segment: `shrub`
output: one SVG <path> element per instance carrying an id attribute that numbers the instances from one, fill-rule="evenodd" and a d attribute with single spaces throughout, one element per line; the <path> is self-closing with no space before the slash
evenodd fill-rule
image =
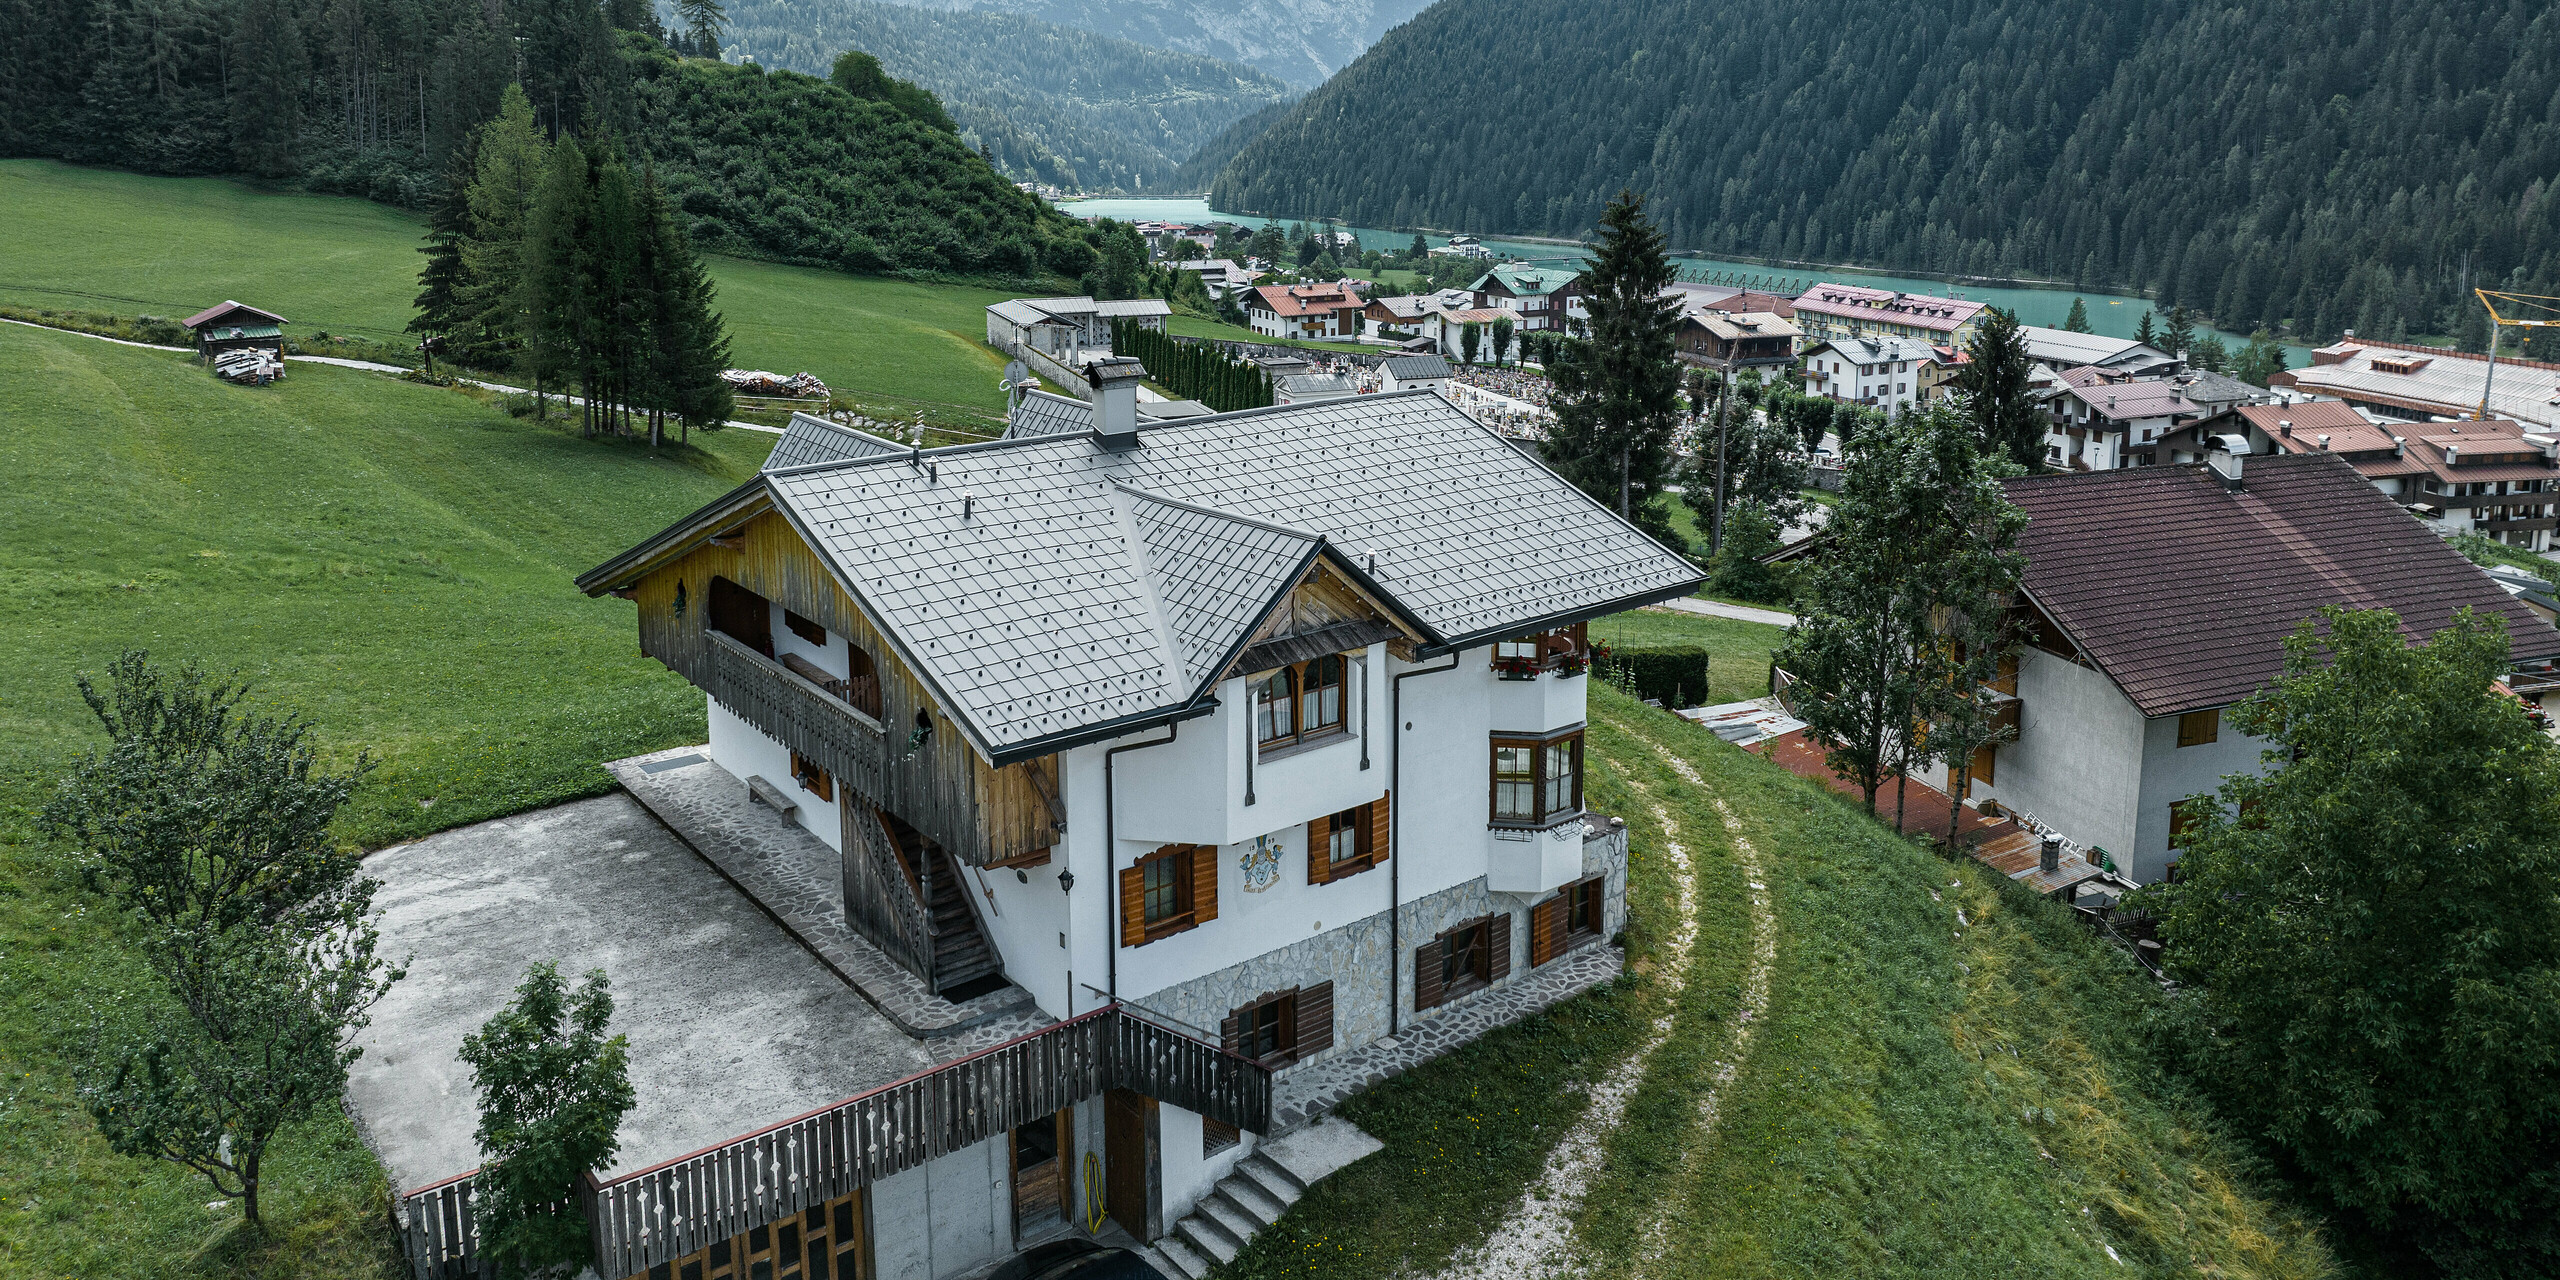
<path id="1" fill-rule="evenodd" d="M 1594 660 L 1608 682 L 1624 688 L 1638 698 L 1659 699 L 1667 708 L 1694 705 L 1707 696 L 1709 688 L 1709 651 L 1702 646 L 1684 645 L 1649 648 L 1616 648 L 1600 643 L 1594 646 Z"/>

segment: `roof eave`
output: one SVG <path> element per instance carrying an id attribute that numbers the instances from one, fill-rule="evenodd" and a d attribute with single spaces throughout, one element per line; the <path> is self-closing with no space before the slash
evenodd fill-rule
<path id="1" fill-rule="evenodd" d="M 629 584 L 653 570 L 659 562 L 680 552 L 684 544 L 698 537 L 707 537 L 712 527 L 728 523 L 760 496 L 771 502 L 773 497 L 767 475 L 760 474 L 730 492 L 670 524 L 667 528 L 573 580 L 578 589 L 588 596 L 599 596 Z"/>
<path id="2" fill-rule="evenodd" d="M 1416 660 L 1426 660 L 1492 641 L 1573 624 L 1594 618 L 1640 608 L 1691 595 L 1707 581 L 1705 575 L 1696 575 L 1676 584 L 1593 605 L 1566 610 L 1522 623 L 1484 629 L 1421 647 L 1416 654 Z"/>

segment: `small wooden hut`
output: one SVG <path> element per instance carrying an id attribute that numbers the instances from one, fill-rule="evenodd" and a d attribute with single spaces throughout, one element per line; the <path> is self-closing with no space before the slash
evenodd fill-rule
<path id="1" fill-rule="evenodd" d="M 184 323 L 193 332 L 199 356 L 209 361 L 224 352 L 247 348 L 264 348 L 281 360 L 284 346 L 282 327 L 288 322 L 281 316 L 231 300 L 227 300 L 187 319 Z"/>

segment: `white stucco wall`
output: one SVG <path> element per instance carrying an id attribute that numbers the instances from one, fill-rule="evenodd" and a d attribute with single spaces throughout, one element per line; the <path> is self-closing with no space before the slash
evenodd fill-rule
<path id="1" fill-rule="evenodd" d="M 2106 675 L 2040 649 L 2028 648 L 2021 653 L 2017 688 L 2023 707 L 2018 741 L 1998 748 L 1993 785 L 1975 787 L 1974 795 L 1995 798 L 2005 807 L 2028 811 L 2073 840 L 2117 851 L 2133 849 L 2141 792 L 2146 727 L 2144 719 Z"/>
<path id="2" fill-rule="evenodd" d="M 718 701 L 708 699 L 709 754 L 714 761 L 741 780 L 761 776 L 797 804 L 793 819 L 829 845 L 841 852 L 842 830 L 839 807 L 802 788 L 791 776 L 790 753 L 782 744 L 727 710 Z"/>
<path id="3" fill-rule="evenodd" d="M 943 1280 L 996 1260 L 1012 1251 L 1009 1138 L 998 1136 L 872 1184 L 870 1223 L 877 1280 Z"/>
<path id="4" fill-rule="evenodd" d="M 1158 1104 L 1159 1156 L 1163 1217 L 1167 1229 L 1194 1210 L 1199 1200 L 1213 1192 L 1217 1183 L 1232 1172 L 1237 1162 L 1253 1151 L 1258 1138 L 1249 1132 L 1242 1134 L 1240 1143 L 1210 1157 L 1203 1154 L 1203 1117 L 1170 1104 Z"/>
<path id="5" fill-rule="evenodd" d="M 2108 845 L 2122 869 L 2144 884 L 2163 878 L 2175 857 L 2168 847 L 2172 804 L 2189 796 L 2217 791 L 2225 775 L 2236 773 L 2258 774 L 2267 771 L 2259 756 L 2268 744 L 2238 732 L 2225 708 L 2216 743 L 2178 748 L 2178 716 L 2151 719 L 2145 724 L 2142 778 L 2137 820 L 2131 840 L 2124 846 Z"/>

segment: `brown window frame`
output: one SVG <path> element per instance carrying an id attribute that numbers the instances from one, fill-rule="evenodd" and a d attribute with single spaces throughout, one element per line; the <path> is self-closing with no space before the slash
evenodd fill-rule
<path id="1" fill-rule="evenodd" d="M 1333 983 L 1329 981 L 1267 993 L 1230 1012 L 1221 1025 L 1221 1045 L 1227 1051 L 1267 1067 L 1280 1067 L 1301 1061 L 1333 1047 Z"/>
<path id="2" fill-rule="evenodd" d="M 1494 986 L 1509 976 L 1511 915 L 1500 911 L 1455 923 L 1414 950 L 1414 1008 L 1419 1012 Z M 1465 942 L 1461 956 L 1452 954 L 1453 943 Z"/>
<path id="3" fill-rule="evenodd" d="M 1530 907 L 1530 928 L 1529 961 L 1532 967 L 1542 966 L 1600 940 L 1605 923 L 1607 901 L 1605 876 L 1595 876 L 1562 885 L 1553 896 Z"/>
<path id="4" fill-rule="evenodd" d="M 2219 741 L 2220 710 L 2215 708 L 2181 714 L 2178 718 L 2176 746 L 2181 749 L 2195 746 L 2210 745 Z"/>
<path id="5" fill-rule="evenodd" d="M 1172 843 L 1139 858 L 1119 873 L 1121 899 L 1119 907 L 1123 946 L 1142 946 L 1198 927 L 1217 918 L 1218 846 Z M 1147 876 L 1160 865 L 1170 878 L 1169 889 L 1174 896 L 1173 909 L 1150 921 L 1146 915 Z"/>
<path id="6" fill-rule="evenodd" d="M 1493 734 L 1488 753 L 1489 825 L 1496 828 L 1544 830 L 1584 811 L 1584 774 L 1587 763 L 1584 726 L 1578 725 L 1543 735 Z M 1499 768 L 1504 750 L 1527 750 L 1531 759 L 1527 782 L 1531 806 L 1526 814 L 1505 811 L 1505 786 L 1519 787 L 1518 774 L 1507 774 Z M 1570 751 L 1570 792 L 1561 798 L 1553 795 L 1559 779 L 1551 770 L 1553 752 L 1560 747 Z"/>
<path id="7" fill-rule="evenodd" d="M 815 795 L 820 801 L 832 803 L 835 798 L 835 789 L 831 774 L 797 751 L 791 751 L 790 756 L 791 775 L 801 789 Z"/>
<path id="8" fill-rule="evenodd" d="M 1378 799 L 1307 823 L 1309 884 L 1321 885 L 1367 871 L 1388 860 L 1392 838 L 1391 824 L 1392 797 L 1384 794 Z M 1354 848 L 1350 857 L 1335 859 L 1332 855 L 1332 844 L 1348 827 Z"/>
<path id="9" fill-rule="evenodd" d="M 1352 696 L 1350 655 L 1335 653 L 1253 674 L 1248 681 L 1247 694 L 1253 705 L 1255 750 L 1266 752 L 1331 741 L 1350 736 L 1349 712 Z M 1336 691 L 1332 720 L 1310 724 L 1305 722 L 1306 701 L 1324 687 Z M 1331 684 L 1309 687 L 1308 676 L 1325 663 L 1331 663 L 1335 678 Z M 1284 692 L 1279 698 L 1263 695 L 1262 686 L 1277 679 Z M 1285 722 L 1288 730 L 1265 735 L 1265 728 Z"/>

